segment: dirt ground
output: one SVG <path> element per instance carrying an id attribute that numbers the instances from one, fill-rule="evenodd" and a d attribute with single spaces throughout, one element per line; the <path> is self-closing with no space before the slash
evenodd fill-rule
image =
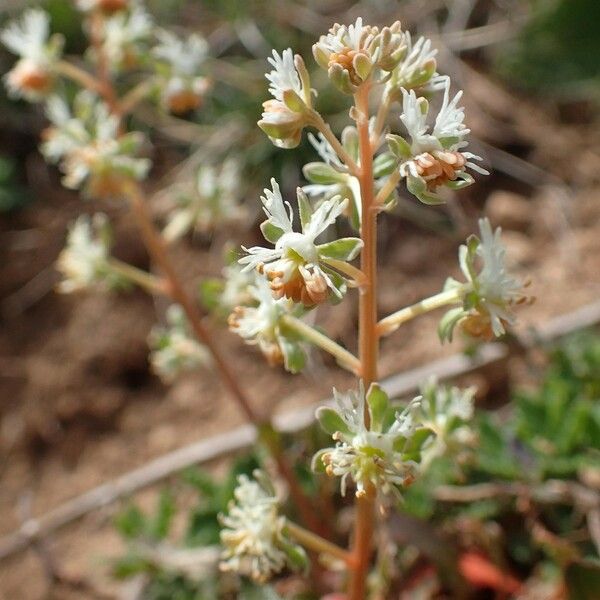
<path id="1" fill-rule="evenodd" d="M 0 281 L 2 328 L 0 334 L 0 535 L 12 532 L 27 517 L 44 513 L 66 500 L 169 451 L 243 423 L 243 417 L 210 371 L 198 371 L 167 388 L 148 370 L 146 338 L 165 306 L 141 294 L 62 296 L 53 291 L 56 276 L 51 266 L 61 247 L 66 225 L 82 206 L 70 195 L 60 191 L 53 172 L 34 161 L 36 204 L 0 221 L 3 256 Z M 597 299 L 600 293 L 600 163 L 597 128 L 575 122 L 544 131 L 554 114 L 535 114 L 527 102 L 512 116 L 512 138 L 499 142 L 498 128 L 489 131 L 475 112 L 475 134 L 529 162 L 511 162 L 448 208 L 426 210 L 451 218 L 458 235 L 437 235 L 429 226 L 395 216 L 382 226 L 380 315 L 439 291 L 447 275 L 458 276 L 456 249 L 463 233 L 474 230 L 475 218 L 482 207 L 495 225 L 502 225 L 515 273 L 532 281 L 530 289 L 538 302 L 521 310 L 519 327 L 523 330 Z M 90 592 L 54 587 L 48 596 L 48 563 L 53 561 L 72 576 L 86 575 L 108 594 L 116 589 L 107 576 L 108 557 L 118 554 L 121 545 L 109 521 L 115 506 L 96 512 L 50 537 L 43 545 L 0 563 L 0 599 L 93 598 Z M 311 370 L 295 377 L 267 367 L 257 353 L 216 323 L 210 325 L 252 399 L 263 409 L 282 411 L 327 397 L 333 385 L 343 388 L 351 385 L 351 378 L 339 372 L 328 358 L 313 351 Z M 415 320 L 383 343 L 381 366 L 383 376 L 413 367 L 461 349 L 460 341 L 441 348 L 434 333 L 439 313 Z M 196 277 L 219 272 L 220 253 L 202 244 L 188 242 L 173 251 L 191 288 Z M 319 309 L 317 320 L 350 349 L 354 349 L 356 298 L 348 297 L 340 307 Z M 116 255 L 145 268 L 149 263 L 127 215 L 118 207 L 107 207 L 117 224 Z M 487 94 L 488 104 L 481 109 L 493 118 L 498 99 Z M 530 121 L 527 132 L 514 133 L 523 119 Z M 154 498 L 152 489 L 139 495 L 142 502 Z M 504 157 L 490 152 L 492 168 Z"/>

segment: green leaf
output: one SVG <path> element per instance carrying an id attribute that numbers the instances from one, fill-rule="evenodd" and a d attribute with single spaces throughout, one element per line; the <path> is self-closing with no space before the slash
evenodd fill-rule
<path id="1" fill-rule="evenodd" d="M 220 305 L 220 297 L 224 288 L 224 281 L 217 278 L 208 278 L 200 282 L 199 287 L 199 295 L 202 306 L 207 310 L 211 312 L 215 311 Z"/>
<path id="2" fill-rule="evenodd" d="M 149 523 L 147 534 L 154 540 L 161 540 L 165 538 L 170 528 L 175 512 L 175 504 L 174 499 L 168 490 L 163 490 L 160 495 L 156 516 Z"/>
<path id="3" fill-rule="evenodd" d="M 302 189 L 303 188 L 297 187 L 297 199 L 299 208 L 299 212 L 301 224 L 303 229 L 307 226 L 311 218 L 313 213 L 313 209 L 307 196 Z"/>
<path id="4" fill-rule="evenodd" d="M 442 343 L 446 341 L 451 342 L 453 338 L 453 333 L 457 323 L 467 314 L 461 306 L 448 310 L 439 322 L 437 330 L 439 338 Z"/>
<path id="5" fill-rule="evenodd" d="M 129 539 L 133 539 L 142 536 L 145 532 L 147 524 L 146 518 L 140 509 L 136 505 L 130 504 L 127 508 L 116 516 L 115 521 L 115 526 L 122 536 Z"/>
<path id="6" fill-rule="evenodd" d="M 363 243 L 361 239 L 352 237 L 341 238 L 332 242 L 322 244 L 317 246 L 319 256 L 323 258 L 330 258 L 345 261 L 353 260 L 359 253 L 363 246 Z"/>
<path id="7" fill-rule="evenodd" d="M 306 356 L 304 351 L 298 342 L 290 340 L 286 337 L 280 334 L 277 338 L 278 342 L 284 357 L 284 366 L 287 371 L 294 374 L 299 372 L 304 368 L 306 360 Z"/>
<path id="8" fill-rule="evenodd" d="M 304 165 L 302 169 L 304 175 L 308 181 L 315 184 L 328 185 L 345 182 L 347 175 L 339 172 L 329 165 L 323 162 L 311 162 Z"/>
<path id="9" fill-rule="evenodd" d="M 371 419 L 371 430 L 378 432 L 382 432 L 382 429 L 385 415 L 389 406 L 389 400 L 388 396 L 380 386 L 378 383 L 372 383 L 366 395 L 366 400 L 369 407 L 369 411 Z"/>
<path id="10" fill-rule="evenodd" d="M 263 235 L 266 240 L 274 244 L 275 244 L 284 233 L 284 231 L 267 220 L 260 224 L 260 228 Z"/>
<path id="11" fill-rule="evenodd" d="M 374 177 L 377 179 L 391 174 L 398 166 L 398 159 L 390 152 L 385 152 L 374 158 L 373 165 Z"/>
<path id="12" fill-rule="evenodd" d="M 329 407 L 319 407 L 316 412 L 316 417 L 323 430 L 330 435 L 334 435 L 337 431 L 347 435 L 351 435 L 351 432 L 346 423 L 338 413 L 338 412 Z"/>
<path id="13" fill-rule="evenodd" d="M 410 144 L 401 136 L 394 134 L 389 134 L 385 136 L 391 153 L 399 159 L 408 159 L 412 156 L 412 152 Z"/>

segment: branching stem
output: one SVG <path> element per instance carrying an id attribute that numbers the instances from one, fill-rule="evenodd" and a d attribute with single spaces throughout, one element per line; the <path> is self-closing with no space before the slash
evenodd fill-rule
<path id="1" fill-rule="evenodd" d="M 383 336 L 388 335 L 396 330 L 404 323 L 418 316 L 447 305 L 452 304 L 460 300 L 461 296 L 461 290 L 458 288 L 445 291 L 418 302 L 393 313 L 381 320 L 377 325 L 377 332 L 379 336 Z"/>
<path id="2" fill-rule="evenodd" d="M 287 533 L 305 548 L 313 551 L 319 554 L 327 554 L 332 557 L 340 559 L 349 567 L 352 563 L 352 556 L 349 552 L 333 543 L 307 530 L 288 520 L 287 519 L 285 527 Z"/>
<path id="3" fill-rule="evenodd" d="M 359 169 L 356 163 L 348 153 L 329 126 L 318 112 L 314 111 L 311 114 L 311 121 L 314 127 L 324 136 L 338 156 L 343 162 L 349 170 L 352 175 L 357 175 Z"/>
<path id="4" fill-rule="evenodd" d="M 356 375 L 360 375 L 360 361 L 351 353 L 339 345 L 324 334 L 315 329 L 306 323 L 290 315 L 285 315 L 281 318 L 281 322 L 310 342 L 319 347 L 333 356 L 337 359 L 340 365 Z"/>
<path id="5" fill-rule="evenodd" d="M 168 288 L 166 281 L 152 274 L 137 268 L 127 263 L 111 257 L 108 262 L 111 270 L 144 289 L 152 294 L 168 294 Z"/>

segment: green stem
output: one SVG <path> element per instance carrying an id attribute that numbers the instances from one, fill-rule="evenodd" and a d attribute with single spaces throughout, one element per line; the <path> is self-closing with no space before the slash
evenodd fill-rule
<path id="1" fill-rule="evenodd" d="M 397 329 L 404 323 L 418 316 L 444 306 L 455 303 L 460 300 L 463 294 L 462 288 L 456 288 L 451 290 L 445 291 L 423 300 L 393 313 L 378 322 L 377 327 L 377 332 L 379 336 L 383 336 L 388 335 Z"/>
<path id="2" fill-rule="evenodd" d="M 122 276 L 133 283 L 153 294 L 165 294 L 168 290 L 164 280 L 152 274 L 137 268 L 129 264 L 111 257 L 108 261 L 109 267 L 112 271 Z"/>
<path id="3" fill-rule="evenodd" d="M 400 174 L 399 169 L 396 169 L 388 178 L 385 183 L 383 187 L 378 192 L 374 202 L 376 206 L 382 205 L 388 197 L 392 194 L 399 182 L 401 177 Z"/>
<path id="4" fill-rule="evenodd" d="M 354 355 L 342 347 L 325 335 L 304 322 L 290 315 L 285 315 L 281 317 L 281 322 L 286 326 L 294 331 L 310 342 L 334 356 L 338 361 L 340 365 L 353 373 L 358 375 L 360 371 L 360 362 Z"/>
<path id="5" fill-rule="evenodd" d="M 382 99 L 378 109 L 373 130 L 373 135 L 371 139 L 371 145 L 374 153 L 378 148 L 378 142 L 384 129 L 385 123 L 391 104 L 391 96 L 384 91 Z"/>
<path id="6" fill-rule="evenodd" d="M 312 110 L 311 117 L 311 123 L 325 138 L 327 140 L 338 156 L 348 168 L 351 174 L 356 175 L 359 169 L 356 163 L 345 149 L 333 132 L 328 124 L 324 120 L 318 112 Z"/>
<path id="7" fill-rule="evenodd" d="M 288 520 L 287 519 L 285 527 L 287 534 L 307 549 L 311 550 L 319 554 L 327 554 L 342 561 L 347 565 L 351 565 L 352 561 L 352 557 L 349 552 L 316 534 L 309 531 Z"/>
<path id="8" fill-rule="evenodd" d="M 354 285 L 359 287 L 365 284 L 366 280 L 365 274 L 358 268 L 342 260 L 331 258 L 323 258 L 323 263 L 324 262 L 338 271 L 350 277 Z"/>

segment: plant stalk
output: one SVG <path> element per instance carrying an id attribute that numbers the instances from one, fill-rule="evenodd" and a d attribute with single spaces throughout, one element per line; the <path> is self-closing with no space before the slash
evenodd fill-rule
<path id="1" fill-rule="evenodd" d="M 453 290 L 444 291 L 393 313 L 381 320 L 377 325 L 377 332 L 379 336 L 383 336 L 388 335 L 396 330 L 404 323 L 418 316 L 447 305 L 452 304 L 460 300 L 461 294 L 460 289 L 451 289 Z"/>
<path id="2" fill-rule="evenodd" d="M 287 519 L 285 527 L 287 533 L 301 545 L 307 549 L 311 550 L 318 554 L 326 554 L 330 556 L 342 560 L 348 567 L 352 562 L 352 556 L 349 552 L 333 543 L 307 530 L 288 520 Z"/>
<path id="3" fill-rule="evenodd" d="M 285 315 L 281 318 L 281 322 L 310 342 L 324 350 L 336 358 L 340 365 L 356 375 L 360 375 L 360 361 L 351 353 L 342 347 L 325 335 L 304 322 L 290 315 Z"/>
<path id="4" fill-rule="evenodd" d="M 358 176 L 360 185 L 362 210 L 361 235 L 364 244 L 361 254 L 361 270 L 367 280 L 360 290 L 359 301 L 359 357 L 361 364 L 361 374 L 365 389 L 378 379 L 377 363 L 378 359 L 377 308 L 377 208 L 374 204 L 373 154 L 369 131 L 369 99 L 370 83 L 368 82 L 359 87 L 355 95 L 355 105 L 358 113 L 357 126 L 359 141 L 360 168 Z M 374 526 L 374 510 L 375 490 L 369 485 L 362 496 L 356 499 L 353 547 L 353 570 L 351 574 L 349 590 L 349 600 L 364 600 L 366 593 L 366 583 L 372 549 L 372 541 Z M 365 406 L 364 420 L 367 428 L 371 425 L 368 410 Z"/>
<path id="5" fill-rule="evenodd" d="M 321 115 L 316 111 L 312 111 L 311 116 L 311 123 L 324 137 L 329 143 L 333 149 L 349 170 L 352 175 L 356 175 L 359 170 L 357 164 L 348 153 L 331 129 L 329 125 L 325 122 Z"/>
<path id="6" fill-rule="evenodd" d="M 150 293 L 155 294 L 164 294 L 168 292 L 166 282 L 152 274 L 137 268 L 127 263 L 114 258 L 109 258 L 109 266 L 112 271 L 122 276 L 131 282 L 141 287 Z"/>

